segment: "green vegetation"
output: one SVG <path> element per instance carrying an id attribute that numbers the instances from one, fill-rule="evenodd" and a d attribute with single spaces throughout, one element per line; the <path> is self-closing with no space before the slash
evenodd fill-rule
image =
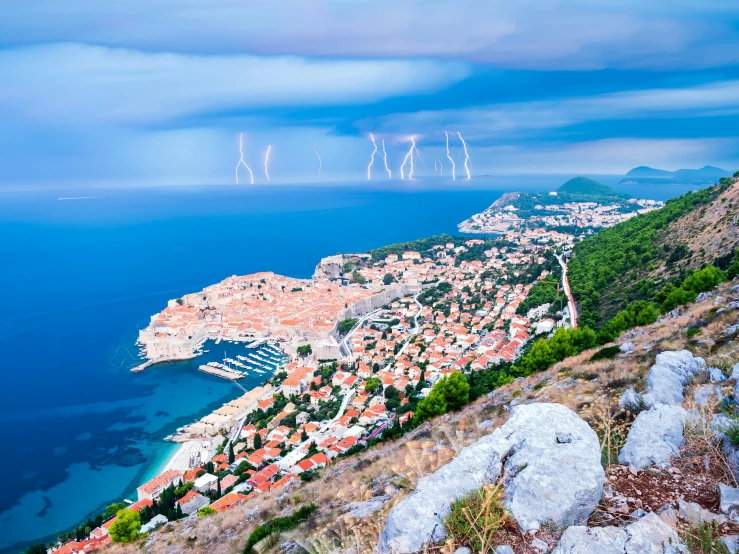
<path id="1" fill-rule="evenodd" d="M 617 346 L 609 346 L 601 349 L 594 353 L 590 360 L 591 361 L 596 361 L 604 359 L 614 359 L 619 353 L 621 349 Z"/>
<path id="2" fill-rule="evenodd" d="M 623 200 L 631 197 L 604 184 L 589 178 L 580 176 L 571 179 L 562 185 L 557 190 L 558 196 L 562 196 L 566 197 L 565 201 L 574 201 L 585 202 L 614 201 Z"/>
<path id="3" fill-rule="evenodd" d="M 299 508 L 293 515 L 271 519 L 258 527 L 249 535 L 247 542 L 243 550 L 243 554 L 257 554 L 253 547 L 261 540 L 271 535 L 276 534 L 293 529 L 308 518 L 316 510 L 316 506 L 312 504 Z"/>
<path id="4" fill-rule="evenodd" d="M 366 282 L 366 278 L 357 271 L 353 271 L 351 281 L 353 283 L 357 283 L 361 285 L 365 284 Z"/>
<path id="5" fill-rule="evenodd" d="M 343 335 L 349 332 L 356 324 L 358 320 L 353 318 L 347 318 L 340 322 L 338 328 L 339 333 Z"/>
<path id="6" fill-rule="evenodd" d="M 474 552 L 491 552 L 495 546 L 493 539 L 494 535 L 507 522 L 510 517 L 503 506 L 503 494 L 500 486 L 488 485 L 469 493 L 452 504 L 450 513 L 444 521 L 444 528 L 449 536 L 453 538 L 455 543 L 467 546 Z"/>
<path id="7" fill-rule="evenodd" d="M 701 334 L 702 330 L 699 328 L 695 327 L 693 328 L 689 328 L 686 334 L 689 339 L 694 337 L 697 335 Z"/>
<path id="8" fill-rule="evenodd" d="M 692 525 L 684 531 L 684 540 L 690 554 L 730 554 L 730 550 L 722 541 L 718 523 L 714 522 L 709 522 L 705 523 L 700 523 L 696 525 Z"/>
<path id="9" fill-rule="evenodd" d="M 723 185 L 690 193 L 668 201 L 662 209 L 643 214 L 601 231 L 583 240 L 575 246 L 574 255 L 568 265 L 568 276 L 573 293 L 580 306 L 580 324 L 596 328 L 613 316 L 623 307 L 634 301 L 651 299 L 656 289 L 655 283 L 642 280 L 646 274 L 661 262 L 667 262 L 672 249 L 659 246 L 660 240 L 664 238 L 667 226 L 690 211 L 709 202 L 724 190 Z"/>
<path id="10" fill-rule="evenodd" d="M 659 316 L 659 312 L 652 302 L 644 300 L 640 300 L 631 304 L 625 309 L 620 311 L 609 321 L 602 326 L 598 333 L 598 342 L 602 345 L 615 339 L 625 330 L 638 326 L 647 325 L 655 322 Z"/>
<path id="11" fill-rule="evenodd" d="M 520 315 L 525 314 L 532 308 L 545 304 L 554 302 L 557 298 L 558 294 L 557 286 L 548 282 L 544 283 L 538 281 L 532 288 L 527 297 L 519 306 L 515 313 Z M 551 279 L 556 279 L 556 276 Z"/>
<path id="12" fill-rule="evenodd" d="M 436 382 L 428 396 L 419 402 L 416 409 L 414 420 L 417 424 L 437 416 L 445 413 L 449 410 L 458 410 L 469 402 L 470 385 L 465 375 L 460 372 L 453 372 Z"/>
<path id="13" fill-rule="evenodd" d="M 387 286 L 396 281 L 396 280 L 391 273 L 386 273 L 383 278 L 383 284 Z"/>
<path id="14" fill-rule="evenodd" d="M 304 357 L 308 356 L 312 354 L 312 348 L 310 344 L 306 344 L 308 345 L 303 345 L 298 347 L 297 350 L 297 354 L 302 357 Z"/>
<path id="15" fill-rule="evenodd" d="M 117 512 L 117 519 L 109 529 L 110 535 L 113 542 L 129 543 L 138 538 L 141 525 L 140 513 L 132 510 L 124 509 Z"/>
<path id="16" fill-rule="evenodd" d="M 216 514 L 217 512 L 215 509 L 209 506 L 205 506 L 205 507 L 200 508 L 197 513 L 198 516 L 206 516 Z"/>
<path id="17" fill-rule="evenodd" d="M 727 279 L 726 273 L 713 266 L 707 266 L 692 273 L 677 287 L 671 284 L 667 284 L 660 292 L 655 295 L 655 300 L 660 304 L 662 312 L 667 312 L 679 306 L 689 303 L 694 302 L 699 293 L 709 291 Z"/>
<path id="18" fill-rule="evenodd" d="M 583 351 L 596 345 L 596 333 L 588 327 L 584 327 L 576 329 L 567 329 L 560 327 L 551 337 L 537 341 L 530 350 L 517 360 L 512 372 L 515 376 L 527 376 L 536 371 L 542 371 L 567 357 L 576 355 Z"/>
<path id="19" fill-rule="evenodd" d="M 376 377 L 368 377 L 365 382 L 365 392 L 371 393 L 379 389 L 381 385 L 380 379 Z"/>

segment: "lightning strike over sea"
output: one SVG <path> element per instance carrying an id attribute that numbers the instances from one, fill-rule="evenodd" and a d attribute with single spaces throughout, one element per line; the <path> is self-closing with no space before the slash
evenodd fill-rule
<path id="1" fill-rule="evenodd" d="M 266 177 L 268 182 L 270 181 L 270 178 L 268 166 L 271 149 L 271 144 L 269 144 L 265 156 L 264 165 L 264 169 Z"/>
<path id="2" fill-rule="evenodd" d="M 319 178 L 321 176 L 322 166 L 322 160 L 320 154 L 319 154 L 314 146 L 313 148 L 314 152 L 317 157 L 319 162 L 318 170 L 318 174 Z"/>
<path id="3" fill-rule="evenodd" d="M 387 159 L 387 154 L 385 148 L 385 141 L 383 138 L 382 143 L 382 155 L 384 163 L 384 166 L 387 173 L 389 179 L 392 179 L 392 173 L 389 167 Z"/>
<path id="4" fill-rule="evenodd" d="M 252 171 L 244 159 L 243 148 L 243 133 L 240 133 L 239 146 L 240 158 L 237 164 L 236 169 L 236 184 L 239 184 L 239 167 L 243 164 L 249 172 L 250 176 L 251 184 L 254 185 L 254 177 Z"/>
<path id="5" fill-rule="evenodd" d="M 416 146 L 415 141 L 415 137 L 411 135 L 411 147 L 404 159 L 400 169 L 401 175 L 401 179 L 405 179 L 404 169 L 407 162 L 409 165 L 409 171 L 408 178 L 411 179 L 413 178 L 414 166 L 414 154 L 420 155 Z"/>
<path id="6" fill-rule="evenodd" d="M 369 136 L 371 141 L 372 141 L 374 147 L 369 164 L 367 168 L 367 179 L 370 180 L 371 178 L 371 168 L 373 167 L 375 156 L 378 152 L 378 150 L 376 142 L 374 137 L 371 133 Z"/>
<path id="7" fill-rule="evenodd" d="M 465 156 L 464 165 L 468 181 L 470 178 L 471 180 L 471 175 L 468 163 L 470 158 L 465 140 L 463 138 L 460 132 L 457 132 L 457 134 L 462 143 L 464 151 Z"/>
<path id="8" fill-rule="evenodd" d="M 449 136 L 447 131 L 445 131 L 446 141 L 446 154 L 451 164 L 452 170 L 452 179 L 455 180 L 456 178 L 456 172 L 454 159 L 451 157 L 449 147 Z"/>

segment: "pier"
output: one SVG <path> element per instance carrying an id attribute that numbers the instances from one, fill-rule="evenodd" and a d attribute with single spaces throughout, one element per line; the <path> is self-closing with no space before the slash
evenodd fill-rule
<path id="1" fill-rule="evenodd" d="M 200 365 L 198 369 L 203 372 L 211 375 L 225 379 L 231 381 L 235 381 L 244 377 L 241 373 L 232 370 L 219 368 L 214 367 L 206 365 Z"/>

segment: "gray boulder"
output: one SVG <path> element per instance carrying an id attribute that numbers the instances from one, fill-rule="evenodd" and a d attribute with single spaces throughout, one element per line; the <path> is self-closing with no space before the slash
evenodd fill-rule
<path id="1" fill-rule="evenodd" d="M 551 554 L 683 554 L 688 552 L 686 547 L 682 544 L 677 533 L 662 521 L 658 516 L 650 513 L 624 528 L 614 527 L 591 528 L 580 526 L 574 526 L 566 529 L 553 553 Z"/>
<path id="2" fill-rule="evenodd" d="M 728 486 L 722 483 L 719 483 L 720 511 L 727 516 L 729 520 L 735 523 L 739 522 L 739 489 Z"/>
<path id="3" fill-rule="evenodd" d="M 685 520 L 695 525 L 710 523 L 715 522 L 719 524 L 727 523 L 727 518 L 722 515 L 716 514 L 706 509 L 702 508 L 698 503 L 688 502 L 681 498 L 677 500 L 678 506 L 678 514 Z"/>
<path id="4" fill-rule="evenodd" d="M 730 554 L 737 554 L 739 551 L 739 535 L 725 535 L 720 538 L 722 542 L 726 547 Z"/>
<path id="5" fill-rule="evenodd" d="M 684 423 L 687 413 L 682 407 L 660 404 L 649 410 L 640 413 L 631 428 L 625 445 L 619 455 L 619 463 L 632 465 L 639 469 L 652 465 L 664 468 L 670 466 L 670 458 L 677 454 L 679 446 L 684 442 L 683 433 Z"/>
<path id="6" fill-rule="evenodd" d="M 631 342 L 628 342 L 624 343 L 619 346 L 619 350 L 623 353 L 629 353 L 633 352 L 634 348 L 634 344 Z"/>
<path id="7" fill-rule="evenodd" d="M 504 545 L 500 546 L 497 546 L 495 550 L 495 554 L 515 554 L 515 553 L 512 547 L 508 545 Z"/>
<path id="8" fill-rule="evenodd" d="M 647 379 L 647 388 L 648 392 L 643 395 L 643 399 L 646 406 L 650 408 L 660 404 L 674 405 L 678 405 L 682 403 L 684 399 L 683 394 L 684 383 L 679 375 L 668 368 L 660 365 L 655 365 L 650 369 Z"/>
<path id="9" fill-rule="evenodd" d="M 732 368 L 731 378 L 734 379 L 739 379 L 739 363 L 736 363 Z"/>
<path id="10" fill-rule="evenodd" d="M 456 458 L 433 474 L 419 480 L 416 490 L 391 510 L 377 547 L 378 552 L 406 553 L 421 550 L 425 544 L 445 538 L 443 522 L 449 513 L 451 502 L 487 483 L 496 483 L 502 477 L 504 492 L 504 504 L 523 532 L 538 529 L 542 523 L 550 522 L 556 525 L 568 525 L 585 522 L 600 500 L 605 474 L 600 463 L 600 447 L 596 434 L 578 415 L 562 405 L 537 403 L 518 406 L 512 409 L 510 418 L 504 425 L 462 450 Z"/>
<path id="11" fill-rule="evenodd" d="M 703 358 L 693 356 L 691 352 L 687 350 L 681 350 L 679 351 L 668 351 L 662 352 L 656 356 L 655 364 L 667 368 L 671 371 L 680 376 L 683 384 L 687 384 L 694 375 L 705 370 L 706 364 Z"/>
<path id="12" fill-rule="evenodd" d="M 620 398 L 619 403 L 619 408 L 626 410 L 635 411 L 641 407 L 642 401 L 640 396 L 633 388 L 629 388 L 624 392 Z"/>
<path id="13" fill-rule="evenodd" d="M 713 367 L 708 369 L 711 382 L 720 382 L 725 381 L 726 377 L 721 369 Z"/>

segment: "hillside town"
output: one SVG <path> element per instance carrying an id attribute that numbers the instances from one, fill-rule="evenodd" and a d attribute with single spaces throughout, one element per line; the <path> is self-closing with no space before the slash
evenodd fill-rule
<path id="1" fill-rule="evenodd" d="M 541 241 L 541 233 L 552 232 L 553 228 L 565 227 L 578 236 L 603 228 L 611 226 L 641 214 L 657 209 L 663 205 L 662 201 L 630 198 L 622 202 L 605 203 L 585 202 L 538 203 L 533 206 L 533 213 L 528 213 L 521 217 L 519 208 L 512 202 L 497 202 L 485 210 L 472 216 L 458 225 L 459 231 L 466 233 L 506 233 L 512 231 L 519 233 L 522 240 Z M 549 202 L 558 195 L 554 191 L 547 194 Z"/>
<path id="2" fill-rule="evenodd" d="M 551 332 L 557 325 L 566 325 L 566 306 L 558 312 L 547 304 L 522 312 L 519 308 L 536 282 L 547 279 L 558 263 L 551 256 L 551 244 L 571 245 L 574 237 L 556 232 L 543 241 L 448 238 L 415 250 L 409 248 L 382 255 L 348 255 L 322 260 L 313 280 L 297 280 L 266 273 L 232 278 L 170 303 L 142 333 L 141 343 L 158 354 L 174 354 L 178 345 L 190 341 L 189 355 L 196 355 L 196 344 L 208 339 L 245 340 L 264 337 L 281 346 L 287 357 L 262 386 L 248 391 L 185 428 L 178 437 L 187 455 L 181 455 L 160 474 L 137 488 L 138 497 L 126 509 L 138 512 L 144 533 L 171 519 L 227 510 L 268 491 L 288 487 L 301 480 L 308 480 L 338 457 L 358 452 L 389 431 L 398 432 L 414 417 L 414 408 L 438 379 L 453 372 L 479 371 L 502 361 L 514 361 L 532 337 Z M 89 537 L 66 544 L 59 552 L 85 551 L 111 540 L 110 531 L 119 516 L 114 516 L 90 531 Z"/>

